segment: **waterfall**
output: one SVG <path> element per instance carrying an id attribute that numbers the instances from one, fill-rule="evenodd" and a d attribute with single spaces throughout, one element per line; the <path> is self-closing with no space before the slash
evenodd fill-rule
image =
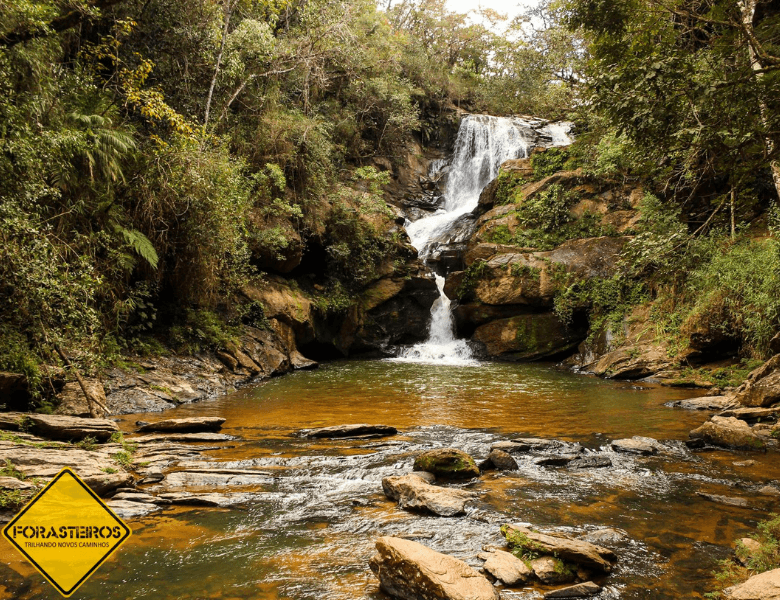
<path id="1" fill-rule="evenodd" d="M 406 224 L 407 233 L 423 261 L 429 257 L 434 244 L 447 240 L 447 235 L 457 219 L 476 209 L 482 189 L 498 175 L 500 165 L 506 160 L 526 157 L 540 135 L 557 145 L 571 143 L 568 135 L 570 124 L 547 124 L 542 121 L 529 121 L 517 118 L 502 118 L 484 115 L 469 115 L 463 119 L 457 136 L 444 195 L 444 207 L 431 216 Z M 458 365 L 477 364 L 465 340 L 456 339 L 449 298 L 444 293 L 445 278 L 437 274 L 436 281 L 440 296 L 432 306 L 428 340 L 402 351 L 396 360 L 414 362 L 432 362 L 437 364 Z M 437 162 L 432 170 L 443 168 L 443 162 Z"/>

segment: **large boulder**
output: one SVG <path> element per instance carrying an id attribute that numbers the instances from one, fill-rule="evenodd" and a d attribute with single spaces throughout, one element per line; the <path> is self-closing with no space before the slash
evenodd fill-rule
<path id="1" fill-rule="evenodd" d="M 613 551 L 582 540 L 573 539 L 565 536 L 539 533 L 522 526 L 509 524 L 501 527 L 501 531 L 511 548 L 517 548 L 525 551 L 552 555 L 589 569 L 604 573 L 610 573 L 618 558 Z"/>
<path id="2" fill-rule="evenodd" d="M 462 490 L 447 488 L 431 485 L 415 474 L 387 477 L 382 480 L 382 486 L 385 494 L 388 498 L 398 501 L 399 507 L 405 509 L 426 510 L 436 515 L 448 517 L 465 514 L 465 504 L 476 496 L 472 493 Z"/>
<path id="3" fill-rule="evenodd" d="M 780 353 L 750 373 L 743 385 L 737 390 L 736 399 L 742 406 L 753 407 L 768 407 L 780 401 Z"/>
<path id="4" fill-rule="evenodd" d="M 382 591 L 393 597 L 409 600 L 498 600 L 499 596 L 497 592 L 488 580 L 461 560 L 436 552 L 416 542 L 392 537 L 383 537 L 376 541 L 377 553 L 369 561 L 370 568 L 378 577 Z"/>
<path id="5" fill-rule="evenodd" d="M 751 450 L 763 450 L 766 446 L 765 441 L 754 433 L 747 423 L 735 417 L 724 417 L 714 416 L 711 420 L 706 422 L 701 426 L 691 431 L 689 435 L 692 440 L 698 439 L 710 444 L 734 449 Z"/>
<path id="6" fill-rule="evenodd" d="M 478 467 L 472 457 L 463 451 L 449 448 L 428 451 L 423 453 L 416 458 L 413 467 L 415 471 L 426 471 L 436 475 L 451 479 L 467 479 L 479 477 L 480 473 Z"/>
<path id="7" fill-rule="evenodd" d="M 67 382 L 57 397 L 57 407 L 53 414 L 80 417 L 90 417 L 91 413 L 89 404 L 79 383 L 75 382 Z M 102 382 L 96 379 L 87 378 L 83 380 L 85 386 L 92 397 L 105 406 L 107 403 L 105 391 Z M 98 404 L 93 407 L 98 416 L 104 417 L 108 415 Z"/>
<path id="8" fill-rule="evenodd" d="M 563 354 L 574 350 L 587 334 L 585 326 L 569 326 L 552 313 L 526 314 L 491 322 L 476 328 L 472 340 L 483 345 L 488 355 L 504 360 L 519 361 L 537 360 Z"/>
<path id="9" fill-rule="evenodd" d="M 723 593 L 725 597 L 730 600 L 780 600 L 780 569 L 774 569 L 751 577 L 744 583 L 727 588 Z"/>

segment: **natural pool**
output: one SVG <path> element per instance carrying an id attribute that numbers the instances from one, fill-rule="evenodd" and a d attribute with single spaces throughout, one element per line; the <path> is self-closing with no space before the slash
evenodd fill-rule
<path id="1" fill-rule="evenodd" d="M 367 564 L 379 535 L 402 535 L 480 567 L 477 555 L 484 545 L 501 544 L 500 525 L 509 521 L 578 533 L 612 526 L 625 535 L 615 548 L 621 560 L 599 598 L 695 599 L 711 588 L 710 574 L 717 561 L 729 554 L 734 539 L 745 534 L 773 508 L 769 503 L 750 509 L 719 505 L 696 495 L 697 491 L 739 496 L 780 477 L 774 455 L 723 452 L 692 453 L 681 443 L 706 415 L 670 408 L 664 403 L 700 394 L 648 384 L 607 381 L 566 372 L 549 365 L 484 364 L 474 367 L 449 367 L 389 361 L 344 361 L 274 379 L 217 400 L 180 407 L 164 416 L 218 415 L 227 418 L 223 432 L 241 437 L 224 448 L 207 452 L 207 460 L 226 468 L 257 469 L 268 473 L 267 483 L 248 489 L 259 493 L 255 502 L 232 509 L 174 508 L 129 523 L 135 534 L 73 597 L 86 599 L 185 598 L 333 600 L 383 597 Z M 520 470 L 508 473 L 489 472 L 467 487 L 481 495 L 466 516 L 449 519 L 403 512 L 381 492 L 382 477 L 409 472 L 416 453 L 435 447 L 457 447 L 482 460 L 493 442 L 518 436 L 556 438 L 597 450 L 612 440 L 637 435 L 663 440 L 668 451 L 650 459 L 612 453 L 612 468 L 579 470 L 537 466 L 530 460 L 519 460 Z M 56 598 L 60 596 L 2 540 L 0 544 L 0 598 Z M 360 422 L 389 424 L 401 430 L 398 436 L 376 440 L 311 441 L 297 435 L 301 429 Z M 539 598 L 538 589 L 504 591 L 505 598 Z M 159 415 L 126 415 L 120 425 L 128 433 L 135 421 Z M 757 463 L 741 468 L 732 463 L 750 458 Z"/>

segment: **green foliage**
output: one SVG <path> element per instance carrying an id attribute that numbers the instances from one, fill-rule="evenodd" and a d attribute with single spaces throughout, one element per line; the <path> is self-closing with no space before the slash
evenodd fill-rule
<path id="1" fill-rule="evenodd" d="M 195 354 L 208 349 L 225 349 L 234 343 L 240 334 L 239 328 L 231 325 L 217 313 L 207 309 L 187 309 L 184 314 L 182 322 L 172 326 L 169 330 L 169 340 L 172 346 L 182 353 Z"/>
<path id="2" fill-rule="evenodd" d="M 88 451 L 95 451 L 98 446 L 96 438 L 93 436 L 87 436 L 75 445 L 82 449 Z"/>
<path id="3" fill-rule="evenodd" d="M 464 299 L 470 291 L 474 289 L 480 280 L 484 279 L 490 272 L 490 268 L 485 260 L 478 259 L 466 268 L 461 282 L 456 292 L 458 299 Z"/>
<path id="4" fill-rule="evenodd" d="M 0 468 L 0 476 L 5 477 L 10 477 L 22 480 L 26 478 L 24 474 L 15 467 L 10 459 L 6 459 L 4 467 Z"/>
<path id="5" fill-rule="evenodd" d="M 546 149 L 544 152 L 536 152 L 532 154 L 530 159 L 534 174 L 534 180 L 540 180 L 561 171 L 576 168 L 576 165 L 567 149 L 554 147 Z"/>
<path id="6" fill-rule="evenodd" d="M 498 206 L 509 204 L 516 204 L 521 201 L 520 188 L 528 182 L 515 173 L 500 170 L 497 178 L 495 194 L 495 205 Z"/>

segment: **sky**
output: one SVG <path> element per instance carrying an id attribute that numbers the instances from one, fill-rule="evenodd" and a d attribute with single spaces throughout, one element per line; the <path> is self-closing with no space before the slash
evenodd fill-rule
<path id="1" fill-rule="evenodd" d="M 492 9 L 503 14 L 508 14 L 510 19 L 529 7 L 533 6 L 537 4 L 537 0 L 447 0 L 447 5 L 450 10 L 461 13 L 465 13 L 471 10 L 479 7 Z"/>

